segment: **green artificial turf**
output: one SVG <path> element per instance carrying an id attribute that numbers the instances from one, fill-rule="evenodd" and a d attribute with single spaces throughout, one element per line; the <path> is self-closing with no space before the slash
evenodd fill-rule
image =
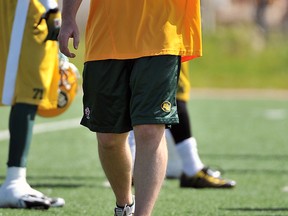
<path id="1" fill-rule="evenodd" d="M 224 177 L 236 180 L 237 184 L 236 188 L 231 190 L 196 189 L 180 189 L 178 180 L 165 180 L 164 184 L 154 210 L 154 216 L 236 216 L 281 216 L 288 215 L 288 192 L 283 192 L 283 188 L 288 185 L 288 169 L 287 165 L 288 151 L 288 138 L 287 134 L 288 122 L 288 101 L 279 99 L 244 99 L 235 99 L 232 94 L 231 98 L 213 97 L 193 97 L 189 103 L 189 111 L 194 135 L 198 141 L 198 148 L 202 161 L 207 165 L 221 170 Z M 36 127 L 40 124 L 64 121 L 71 119 L 76 121 L 66 129 L 34 134 L 28 165 L 28 181 L 35 188 L 50 196 L 57 196 L 62 197 L 67 201 L 64 208 L 51 208 L 47 211 L 4 209 L 0 209 L 0 216 L 37 216 L 41 215 L 46 216 L 58 215 L 77 216 L 81 215 L 94 216 L 102 216 L 113 215 L 115 200 L 111 188 L 105 186 L 106 178 L 101 168 L 97 153 L 97 144 L 93 133 L 78 125 L 77 121 L 81 114 L 81 95 L 80 91 L 69 111 L 58 117 L 49 119 L 37 118 Z M 4 180 L 7 155 L 7 139 L 1 139 L 0 144 L 0 183 Z M 0 126 L 1 133 L 7 129 L 8 114 L 9 108 L 0 108 L 1 119 Z"/>

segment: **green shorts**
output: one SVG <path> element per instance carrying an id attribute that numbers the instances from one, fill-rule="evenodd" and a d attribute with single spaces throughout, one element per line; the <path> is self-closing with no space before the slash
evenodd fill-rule
<path id="1" fill-rule="evenodd" d="M 89 128 L 91 131 L 105 133 L 122 133 L 130 131 L 134 125 L 153 124 L 158 124 L 171 125 L 179 122 L 177 113 L 176 100 L 177 83 L 179 75 L 181 60 L 179 56 L 165 55 L 163 56 L 156 56 L 125 60 L 103 60 L 86 62 L 84 66 L 83 77 L 83 117 L 80 123 Z"/>

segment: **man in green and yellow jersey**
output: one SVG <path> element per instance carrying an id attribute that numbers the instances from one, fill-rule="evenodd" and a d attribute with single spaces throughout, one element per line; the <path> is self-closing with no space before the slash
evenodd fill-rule
<path id="1" fill-rule="evenodd" d="M 60 77 L 58 60 L 58 45 L 56 41 L 60 26 L 60 14 L 58 11 L 58 3 L 54 0 L 0 0 L 0 7 L 0 105 L 11 106 L 9 121 L 9 130 L 10 136 L 6 178 L 0 189 L 0 208 L 28 208 L 47 209 L 52 206 L 63 206 L 65 202 L 62 198 L 49 198 L 31 187 L 26 180 L 26 172 L 27 160 L 33 132 L 33 126 L 36 113 L 39 106 L 47 110 L 57 108 L 58 88 Z"/>

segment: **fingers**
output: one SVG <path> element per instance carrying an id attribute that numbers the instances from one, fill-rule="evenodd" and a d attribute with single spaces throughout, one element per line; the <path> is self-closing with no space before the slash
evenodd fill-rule
<path id="1" fill-rule="evenodd" d="M 60 51 L 66 56 L 70 58 L 74 58 L 76 56 L 75 53 L 71 52 L 69 48 L 68 47 L 68 43 L 70 38 L 74 39 L 73 40 L 73 45 L 74 49 L 78 50 L 79 40 L 79 33 L 77 29 L 76 30 L 63 27 L 63 28 L 61 27 L 58 38 L 59 46 Z"/>
<path id="2" fill-rule="evenodd" d="M 59 47 L 59 48 L 61 52 L 62 53 L 66 56 L 70 58 L 74 58 L 76 55 L 73 53 L 71 53 L 68 47 L 68 43 L 70 36 L 67 34 L 61 34 L 61 30 L 58 37 Z"/>
<path id="3" fill-rule="evenodd" d="M 76 49 L 77 51 L 79 43 L 80 42 L 79 33 L 74 36 L 73 45 L 74 49 Z"/>

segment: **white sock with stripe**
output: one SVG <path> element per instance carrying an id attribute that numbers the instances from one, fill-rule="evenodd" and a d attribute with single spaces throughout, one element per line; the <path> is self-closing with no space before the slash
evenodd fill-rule
<path id="1" fill-rule="evenodd" d="M 194 137 L 190 137 L 190 138 L 184 140 L 176 145 L 177 152 L 178 152 L 182 161 L 183 167 L 183 172 L 188 176 L 192 176 L 194 175 L 204 167 L 204 165 L 201 160 L 198 153 L 197 144 L 196 140 Z"/>

